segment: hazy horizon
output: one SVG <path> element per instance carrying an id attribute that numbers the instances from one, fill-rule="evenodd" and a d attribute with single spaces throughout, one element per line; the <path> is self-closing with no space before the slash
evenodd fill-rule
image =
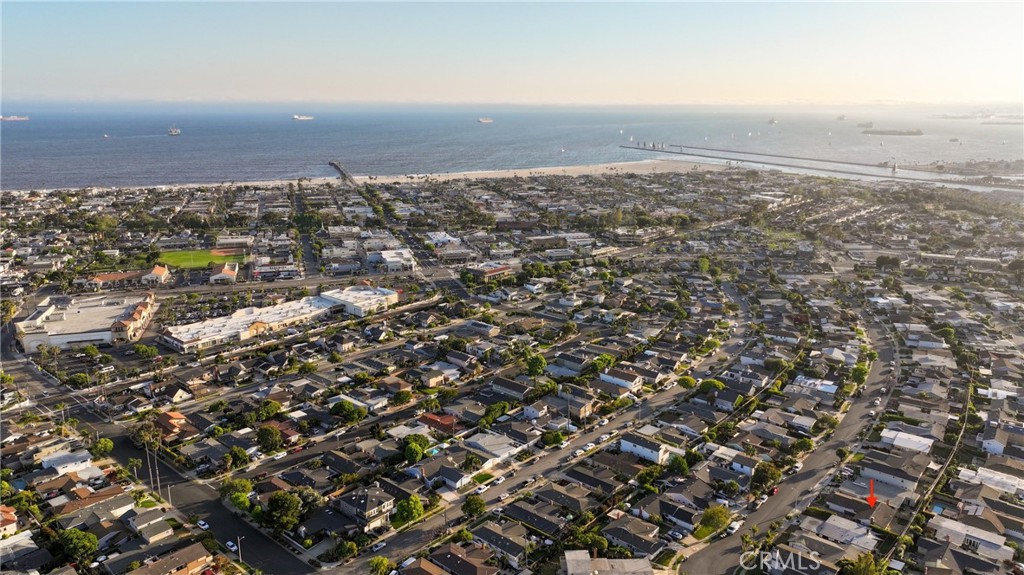
<path id="1" fill-rule="evenodd" d="M 25 104 L 68 103 L 114 104 L 293 105 L 629 106 L 813 106 L 932 105 L 967 106 L 1020 105 L 1024 100 L 1024 3 L 641 3 L 234 3 L 115 3 L 3 2 L 3 108 Z"/>

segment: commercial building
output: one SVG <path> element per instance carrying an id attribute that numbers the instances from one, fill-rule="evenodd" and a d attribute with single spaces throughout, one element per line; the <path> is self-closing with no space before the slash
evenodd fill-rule
<path id="1" fill-rule="evenodd" d="M 168 327 L 162 330 L 160 337 L 162 342 L 183 353 L 188 353 L 224 344 L 246 341 L 266 333 L 272 333 L 309 322 L 323 316 L 342 311 L 351 315 L 362 317 L 381 311 L 398 301 L 398 294 L 391 290 L 366 286 L 355 286 L 340 290 L 330 290 L 318 296 L 306 297 L 298 300 L 260 308 L 251 307 L 238 310 L 230 315 L 185 325 Z"/>
<path id="2" fill-rule="evenodd" d="M 43 299 L 28 318 L 15 324 L 18 340 L 26 352 L 35 352 L 42 344 L 67 349 L 88 344 L 119 344 L 137 341 L 151 321 L 155 306 L 152 292 L 141 295 L 100 296 L 83 298 L 53 297 Z"/>

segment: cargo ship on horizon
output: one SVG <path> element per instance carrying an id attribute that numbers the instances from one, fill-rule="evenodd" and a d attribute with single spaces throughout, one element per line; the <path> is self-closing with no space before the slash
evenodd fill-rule
<path id="1" fill-rule="evenodd" d="M 5 121 L 28 121 L 31 119 L 27 116 L 21 116 L 14 115 L 10 116 L 0 116 L 0 120 Z"/>
<path id="2" fill-rule="evenodd" d="M 293 120 L 300 121 L 307 121 L 314 120 L 314 116 L 300 115 L 293 115 Z"/>

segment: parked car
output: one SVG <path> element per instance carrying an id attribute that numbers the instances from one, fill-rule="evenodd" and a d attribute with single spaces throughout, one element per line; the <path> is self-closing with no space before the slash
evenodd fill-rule
<path id="1" fill-rule="evenodd" d="M 225 546 L 229 551 L 237 553 L 238 552 L 238 548 L 235 542 L 230 540 L 229 539 L 226 543 L 225 541 Z"/>
<path id="2" fill-rule="evenodd" d="M 743 521 L 741 520 L 739 521 L 735 521 L 730 524 L 725 532 L 729 535 L 735 534 L 743 525 Z"/>
<path id="3" fill-rule="evenodd" d="M 506 477 L 504 476 L 500 476 L 496 478 L 495 482 L 496 484 L 500 484 L 504 482 L 506 479 Z"/>
<path id="4" fill-rule="evenodd" d="M 208 523 L 202 520 L 198 520 L 196 524 L 199 528 L 205 531 L 210 529 L 210 527 Z"/>
<path id="5" fill-rule="evenodd" d="M 371 552 L 376 552 L 382 549 L 386 546 L 386 542 L 382 541 L 375 544 L 371 547 Z"/>
<path id="6" fill-rule="evenodd" d="M 482 494 L 488 490 L 489 486 L 487 485 L 480 485 L 475 491 L 476 494 Z"/>

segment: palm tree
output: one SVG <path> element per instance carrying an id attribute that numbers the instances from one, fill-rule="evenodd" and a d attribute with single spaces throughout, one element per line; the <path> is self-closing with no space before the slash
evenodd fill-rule
<path id="1" fill-rule="evenodd" d="M 133 475 L 137 476 L 137 470 L 141 467 L 143 462 L 138 458 L 129 458 L 127 468 L 131 470 Z"/>
<path id="2" fill-rule="evenodd" d="M 64 411 L 67 405 L 63 402 L 60 402 L 54 405 L 55 409 L 60 411 L 61 415 L 61 424 L 63 425 L 66 419 Z"/>

